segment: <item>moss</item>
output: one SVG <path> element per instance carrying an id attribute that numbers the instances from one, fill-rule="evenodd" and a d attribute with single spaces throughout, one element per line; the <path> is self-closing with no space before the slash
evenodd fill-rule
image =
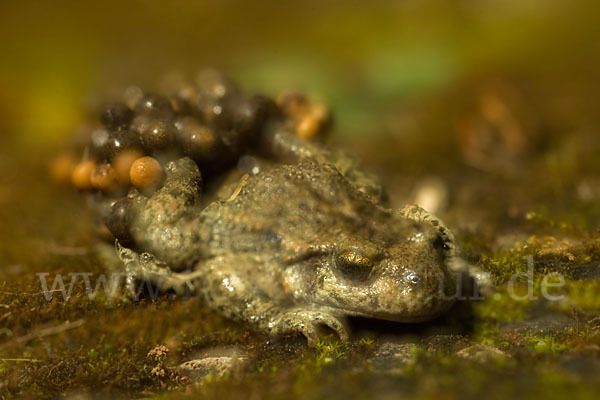
<path id="1" fill-rule="evenodd" d="M 524 319 L 527 315 L 528 310 L 531 306 L 531 300 L 524 298 L 516 300 L 508 292 L 504 287 L 498 289 L 494 295 L 484 301 L 475 302 L 474 306 L 475 312 L 479 320 L 489 322 L 493 321 L 502 322 L 511 322 Z M 521 296 L 525 296 L 526 289 L 521 287 L 515 288 L 515 292 Z"/>
<path id="2" fill-rule="evenodd" d="M 526 242 L 517 243 L 513 249 L 509 250 L 502 250 L 495 252 L 490 255 L 482 254 L 478 261 L 481 268 L 490 273 L 495 283 L 498 284 L 509 281 L 511 277 L 518 273 L 527 272 L 527 257 L 530 257 L 532 254 Z"/>
<path id="3" fill-rule="evenodd" d="M 581 228 L 577 229 L 572 222 L 565 221 L 560 221 L 535 211 L 530 211 L 525 214 L 525 218 L 527 221 L 531 221 L 543 227 L 565 231 L 571 233 L 576 232 L 580 232 Z"/>
<path id="4" fill-rule="evenodd" d="M 535 336 L 529 339 L 529 344 L 537 353 L 550 354 L 555 355 L 560 352 L 566 351 L 569 347 L 567 343 L 560 342 L 558 339 L 553 336 L 547 335 L 542 336 Z"/>
<path id="5" fill-rule="evenodd" d="M 578 281 L 568 281 L 565 288 L 566 290 L 566 297 L 564 301 L 559 304 L 575 307 L 580 311 L 594 315 L 600 315 L 600 296 L 598 295 L 600 292 L 600 281 L 596 280 L 582 280 Z"/>

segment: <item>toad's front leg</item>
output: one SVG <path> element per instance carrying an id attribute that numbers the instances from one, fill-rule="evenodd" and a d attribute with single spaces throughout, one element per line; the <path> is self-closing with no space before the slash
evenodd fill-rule
<path id="1" fill-rule="evenodd" d="M 195 289 L 189 274 L 175 272 L 165 263 L 149 253 L 137 253 L 132 250 L 121 246 L 117 240 L 115 244 L 117 255 L 125 267 L 126 275 L 126 286 L 130 296 L 135 300 L 139 299 L 140 293 L 143 286 L 135 286 L 138 281 L 146 281 L 151 283 L 156 293 L 165 292 L 171 290 L 175 292 L 178 296 L 185 296 L 193 294 Z"/>
<path id="2" fill-rule="evenodd" d="M 155 255 L 177 271 L 185 269 L 192 258 L 199 256 L 201 252 L 200 246 L 203 242 L 199 230 L 203 227 L 195 221 L 200 212 L 199 207 L 201 196 L 201 175 L 196 163 L 187 157 L 169 162 L 165 167 L 165 181 L 163 186 L 148 198 L 141 194 L 134 198 L 130 228 L 136 248 Z"/>
<path id="3" fill-rule="evenodd" d="M 199 293 L 204 299 L 208 306 L 229 318 L 248 324 L 256 330 L 274 336 L 300 333 L 306 337 L 309 346 L 313 347 L 319 337 L 320 327 L 327 327 L 334 331 L 342 340 L 348 340 L 347 329 L 338 317 L 328 313 L 306 307 L 295 305 L 283 295 L 269 294 L 249 280 L 249 275 L 258 273 L 261 269 L 261 261 L 251 255 L 234 256 L 219 256 L 201 263 L 192 274 L 197 277 L 196 283 Z M 235 269 L 242 265 L 247 273 Z M 269 286 L 274 287 L 279 283 L 275 282 Z"/>

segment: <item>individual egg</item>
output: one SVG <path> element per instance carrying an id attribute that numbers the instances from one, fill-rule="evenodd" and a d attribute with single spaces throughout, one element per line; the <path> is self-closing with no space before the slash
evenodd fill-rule
<path id="1" fill-rule="evenodd" d="M 130 109 L 135 110 L 136 106 L 140 101 L 144 94 L 141 88 L 137 86 L 130 86 L 125 89 L 123 95 L 123 99 L 125 103 Z"/>
<path id="2" fill-rule="evenodd" d="M 100 127 L 93 131 L 90 138 L 89 147 L 91 154 L 100 159 L 105 159 L 108 154 L 108 143 L 110 135 L 110 131 L 104 127 Z"/>
<path id="3" fill-rule="evenodd" d="M 100 119 L 104 126 L 111 130 L 116 130 L 120 129 L 127 128 L 131 121 L 133 117 L 133 111 L 126 105 L 122 103 L 112 103 L 104 108 L 100 115 Z"/>
<path id="4" fill-rule="evenodd" d="M 151 117 L 141 114 L 143 115 L 136 115 L 133 119 L 130 125 L 130 130 L 139 135 L 140 132 L 145 129 L 146 125 L 149 124 L 152 119 Z"/>
<path id="5" fill-rule="evenodd" d="M 130 180 L 133 185 L 140 190 L 149 191 L 158 187 L 162 179 L 163 172 L 160 163 L 153 157 L 146 156 L 135 160 L 130 169 Z"/>
<path id="6" fill-rule="evenodd" d="M 139 131 L 139 139 L 144 149 L 152 153 L 164 150 L 173 144 L 175 137 L 174 128 L 170 121 L 159 119 L 155 119 L 143 124 Z"/>
<path id="7" fill-rule="evenodd" d="M 107 149 L 109 154 L 109 158 L 113 158 L 118 154 L 125 150 L 137 147 L 139 146 L 139 142 L 135 134 L 128 130 L 123 130 L 115 132 L 111 132 L 107 145 Z"/>
<path id="8" fill-rule="evenodd" d="M 133 238 L 130 229 L 131 222 L 132 218 L 131 201 L 129 198 L 125 197 L 114 202 L 106 216 L 103 218 L 106 226 L 113 236 L 120 241 L 124 245 L 133 242 Z"/>
<path id="9" fill-rule="evenodd" d="M 304 113 L 308 110 L 309 103 L 306 97 L 301 93 L 295 90 L 286 90 L 279 95 L 276 102 L 278 107 L 288 116 L 296 116 Z"/>
<path id="10" fill-rule="evenodd" d="M 50 165 L 50 176 L 52 180 L 58 183 L 65 184 L 71 182 L 72 173 L 77 163 L 75 156 L 71 153 L 63 153 L 53 159 Z"/>
<path id="11" fill-rule="evenodd" d="M 231 112 L 231 108 L 228 103 L 228 102 L 222 99 L 215 99 L 199 95 L 196 100 L 195 106 L 204 123 L 206 124 L 224 129 L 230 128 L 232 124 Z"/>
<path id="12" fill-rule="evenodd" d="M 137 149 L 127 149 L 114 156 L 113 165 L 117 175 L 120 185 L 127 186 L 131 184 L 130 177 L 130 170 L 132 165 L 134 161 L 144 156 L 143 152 Z"/>
<path id="13" fill-rule="evenodd" d="M 104 160 L 110 160 L 117 154 L 126 149 L 139 146 L 136 134 L 128 130 L 109 131 L 104 128 L 98 128 L 92 135 L 90 143 L 90 151 L 97 159 Z"/>
<path id="14" fill-rule="evenodd" d="M 135 113 L 142 114 L 157 118 L 170 118 L 173 114 L 173 110 L 171 106 L 171 103 L 167 97 L 161 95 L 155 94 L 146 94 L 140 98 L 135 107 Z"/>
<path id="15" fill-rule="evenodd" d="M 239 90 L 236 84 L 217 70 L 213 69 L 204 69 L 197 74 L 196 82 L 200 93 L 205 97 L 212 99 L 223 99 L 237 94 Z"/>
<path id="16" fill-rule="evenodd" d="M 246 146 L 247 142 L 247 137 L 245 134 L 234 129 L 230 129 L 226 130 L 221 130 L 218 134 L 221 141 L 225 150 L 226 150 L 223 155 L 224 159 L 234 157 L 238 157 L 243 151 Z"/>
<path id="17" fill-rule="evenodd" d="M 118 186 L 119 181 L 118 176 L 114 168 L 110 164 L 106 163 L 102 163 L 95 166 L 95 167 L 91 174 L 90 179 L 91 186 L 96 189 L 106 192 L 114 191 Z"/>
<path id="18" fill-rule="evenodd" d="M 96 166 L 94 162 L 90 160 L 86 160 L 79 163 L 74 167 L 71 178 L 73 185 L 77 188 L 81 190 L 88 190 L 92 189 L 91 176 Z"/>
<path id="19" fill-rule="evenodd" d="M 331 113 L 328 107 L 323 104 L 317 103 L 319 104 L 314 104 L 310 106 L 309 113 L 314 117 L 321 122 L 321 125 L 326 126 L 331 122 Z"/>
<path id="20" fill-rule="evenodd" d="M 159 90 L 166 95 L 174 112 L 179 115 L 192 113 L 193 105 L 199 90 L 192 84 L 188 80 L 185 75 L 179 71 L 171 71 L 164 76 L 158 83 Z"/>
<path id="21" fill-rule="evenodd" d="M 175 94 L 168 97 L 169 100 L 174 113 L 179 115 L 184 114 L 190 114 L 192 110 L 192 104 L 191 106 L 192 101 L 190 101 L 184 97 Z"/>
<path id="22" fill-rule="evenodd" d="M 233 129 L 250 137 L 258 134 L 266 119 L 277 114 L 277 108 L 273 100 L 265 96 L 260 95 L 256 95 L 247 99 L 241 100 L 237 102 L 233 114 Z"/>
<path id="23" fill-rule="evenodd" d="M 240 157 L 237 163 L 237 167 L 240 172 L 251 175 L 256 175 L 260 173 L 264 168 L 264 166 L 268 166 L 268 163 L 260 160 L 259 158 L 247 154 Z"/>
<path id="24" fill-rule="evenodd" d="M 175 96 L 189 103 L 193 101 L 193 100 L 197 94 L 197 90 L 191 85 L 186 85 L 182 86 L 176 91 Z"/>
<path id="25" fill-rule="evenodd" d="M 318 135 L 320 130 L 320 121 L 311 114 L 307 114 L 300 118 L 296 125 L 295 130 L 296 135 L 301 138 L 307 140 L 311 140 L 315 139 Z"/>
<path id="26" fill-rule="evenodd" d="M 177 129 L 177 135 L 180 146 L 184 154 L 201 163 L 206 162 L 212 159 L 218 154 L 220 146 L 220 142 L 214 131 L 207 126 L 202 124 L 196 119 L 192 117 L 184 117 L 176 121 L 174 125 Z"/>
<path id="27" fill-rule="evenodd" d="M 175 113 L 179 115 L 192 113 L 193 109 L 193 105 L 198 95 L 198 90 L 191 85 L 182 85 L 175 91 L 169 96 L 172 108 Z"/>
<path id="28" fill-rule="evenodd" d="M 296 123 L 295 128 L 296 135 L 306 140 L 313 140 L 319 137 L 326 131 L 330 124 L 330 117 L 329 110 L 324 106 L 320 104 L 316 105 L 311 105 L 309 109 L 301 116 L 299 118 Z"/>

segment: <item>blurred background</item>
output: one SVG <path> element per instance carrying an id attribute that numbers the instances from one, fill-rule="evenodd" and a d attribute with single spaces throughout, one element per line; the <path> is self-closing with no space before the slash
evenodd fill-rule
<path id="1" fill-rule="evenodd" d="M 307 1 L 291 2 L 269 1 L 176 1 L 167 3 L 156 0 L 83 2 L 62 0 L 50 2 L 26 1 L 0 3 L 0 33 L 2 37 L 2 62 L 0 66 L 0 125 L 3 141 L 47 144 L 68 136 L 86 109 L 87 102 L 99 92 L 105 95 L 128 84 L 151 85 L 163 73 L 175 70 L 192 72 L 206 65 L 224 69 L 247 89 L 275 95 L 288 86 L 304 90 L 332 105 L 337 117 L 336 136 L 408 134 L 425 102 L 441 98 L 449 108 L 473 99 L 484 86 L 502 79 L 533 96 L 522 100 L 526 106 L 552 114 L 567 104 L 581 122 L 595 118 L 600 50 L 598 19 L 600 8 L 595 1 L 525 0 L 462 0 L 449 2 L 440 0 L 372 1 Z"/>
<path id="2" fill-rule="evenodd" d="M 479 236 L 483 228 L 492 239 L 502 230 L 520 229 L 527 215 L 549 215 L 587 229 L 598 225 L 600 188 L 599 96 L 600 88 L 600 8 L 595 1 L 525 0 L 456 0 L 357 1 L 200 1 L 180 0 L 168 3 L 156 0 L 83 2 L 67 0 L 49 1 L 0 2 L 0 34 L 2 38 L 0 73 L 0 166 L 5 172 L 0 179 L 1 220 L 29 240 L 30 233 L 50 224 L 38 222 L 27 227 L 24 221 L 32 217 L 34 206 L 21 200 L 34 189 L 38 199 L 53 199 L 56 193 L 46 184 L 48 165 L 84 120 L 98 119 L 97 105 L 120 98 L 124 88 L 134 84 L 151 91 L 165 74 L 176 72 L 192 75 L 204 67 L 217 67 L 237 81 L 245 92 L 275 96 L 292 87 L 331 107 L 336 122 L 329 141 L 350 150 L 384 179 L 394 207 L 415 201 Z M 39 204 L 38 214 L 60 216 L 55 205 Z M 60 225 L 48 231 L 52 237 Z"/>
<path id="3" fill-rule="evenodd" d="M 283 90 L 293 87 L 330 106 L 336 119 L 330 142 L 349 149 L 383 177 L 395 206 L 417 201 L 457 222 L 480 220 L 499 224 L 488 233 L 495 235 L 500 226 L 511 228 L 511 220 L 518 223 L 532 211 L 554 215 L 584 228 L 596 226 L 600 210 L 595 201 L 600 195 L 600 143 L 598 139 L 600 71 L 600 8 L 595 1 L 526 0 L 394 1 L 326 1 L 308 0 L 297 2 L 193 1 L 181 0 L 168 3 L 156 0 L 84 2 L 63 0 L 51 2 L 37 1 L 4 2 L 0 3 L 0 34 L 3 38 L 0 68 L 0 166 L 6 172 L 0 182 L 0 204 L 10 204 L 1 219 L 16 222 L 15 207 L 28 214 L 17 193 L 27 180 L 44 180 L 48 164 L 84 120 L 97 119 L 97 104 L 119 98 L 126 87 L 134 84 L 150 91 L 165 74 L 179 72 L 190 75 L 205 67 L 218 67 L 237 81 L 246 92 L 276 96 Z"/>

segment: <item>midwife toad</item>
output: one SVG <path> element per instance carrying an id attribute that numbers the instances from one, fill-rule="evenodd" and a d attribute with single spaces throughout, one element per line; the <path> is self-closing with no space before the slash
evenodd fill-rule
<path id="1" fill-rule="evenodd" d="M 342 340 L 348 337 L 343 321 L 345 316 L 358 316 L 404 322 L 416 322 L 434 319 L 455 303 L 457 288 L 465 277 L 474 275 L 469 265 L 461 259 L 454 237 L 441 221 L 417 206 L 409 206 L 400 211 L 385 208 L 381 186 L 348 156 L 317 143 L 306 142 L 280 128 L 263 139 L 270 154 L 285 163 L 252 176 L 246 175 L 232 188 L 228 197 L 201 207 L 201 177 L 197 164 L 187 157 L 167 163 L 165 185 L 149 197 L 136 193 L 130 194 L 131 232 L 136 251 L 117 244 L 119 257 L 126 266 L 130 284 L 137 280 L 147 280 L 164 290 L 172 290 L 179 294 L 191 291 L 201 295 L 206 304 L 223 315 L 245 323 L 257 330 L 273 335 L 302 333 L 312 346 L 318 338 L 318 327 L 323 325 L 333 329 Z"/>

